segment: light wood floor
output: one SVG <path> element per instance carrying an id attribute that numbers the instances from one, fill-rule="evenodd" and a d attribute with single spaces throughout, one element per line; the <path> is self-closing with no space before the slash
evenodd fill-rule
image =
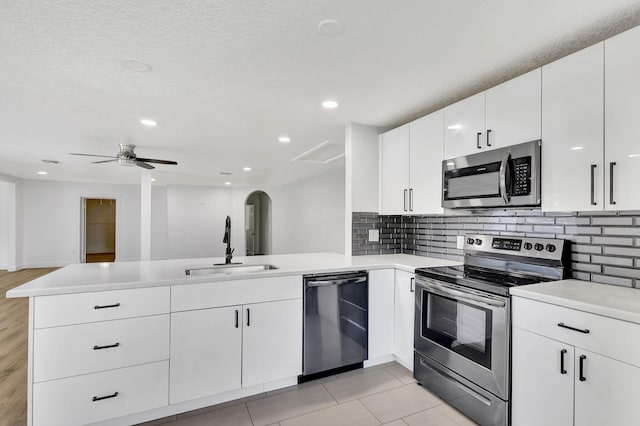
<path id="1" fill-rule="evenodd" d="M 8 272 L 0 270 L 0 426 L 6 426 L 25 425 L 27 417 L 27 370 L 28 320 L 28 299 L 24 298 L 14 299 L 7 299 L 5 295 L 8 290 L 53 271 L 58 268 L 44 268 L 42 269 L 27 269 L 15 272 Z"/>

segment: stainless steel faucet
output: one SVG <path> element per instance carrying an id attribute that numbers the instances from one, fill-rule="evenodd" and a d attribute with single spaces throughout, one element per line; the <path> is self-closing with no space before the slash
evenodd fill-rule
<path id="1" fill-rule="evenodd" d="M 227 244 L 226 251 L 225 260 L 225 264 L 232 264 L 232 254 L 235 249 L 231 249 L 231 220 L 230 216 L 226 216 L 225 229 L 224 237 L 222 242 Z"/>

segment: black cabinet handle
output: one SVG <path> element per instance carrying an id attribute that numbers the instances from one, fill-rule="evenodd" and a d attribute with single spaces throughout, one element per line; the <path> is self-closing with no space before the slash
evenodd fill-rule
<path id="1" fill-rule="evenodd" d="M 235 328 L 238 328 L 239 326 L 239 310 L 235 310 Z"/>
<path id="2" fill-rule="evenodd" d="M 580 357 L 579 374 L 579 380 L 582 381 L 586 381 L 586 377 L 584 375 L 584 361 L 585 361 L 587 357 L 585 355 L 581 355 Z"/>
<path id="3" fill-rule="evenodd" d="M 596 164 L 591 164 L 591 189 L 590 187 L 591 195 L 591 205 L 597 205 L 597 203 L 595 200 L 595 170 L 597 166 Z"/>
<path id="4" fill-rule="evenodd" d="M 410 292 L 415 292 L 415 279 L 413 276 L 410 280 Z"/>
<path id="5" fill-rule="evenodd" d="M 614 202 L 614 197 L 613 193 L 614 189 L 614 167 L 616 164 L 616 162 L 610 162 L 610 204 L 615 206 L 616 202 L 615 200 Z"/>
<path id="6" fill-rule="evenodd" d="M 110 395 L 104 396 L 99 397 L 95 396 L 92 399 L 93 402 L 117 397 L 119 394 L 119 392 L 116 392 Z"/>
<path id="7" fill-rule="evenodd" d="M 581 329 L 566 325 L 565 324 L 561 322 L 562 323 L 558 323 L 557 326 L 574 331 L 575 331 L 586 334 L 590 333 L 590 330 L 588 329 Z"/>
<path id="8" fill-rule="evenodd" d="M 245 310 L 247 311 L 247 321 L 246 325 L 249 326 L 250 326 L 250 309 Z"/>
<path id="9" fill-rule="evenodd" d="M 413 212 L 413 190 L 411 187 L 409 190 L 409 211 Z"/>
<path id="10" fill-rule="evenodd" d="M 483 133 L 479 132 L 477 134 L 477 148 L 480 149 L 481 149 L 480 142 L 480 138 L 482 134 Z"/>
<path id="11" fill-rule="evenodd" d="M 486 140 L 486 145 L 489 147 L 493 146 L 490 143 L 490 134 L 492 130 L 491 129 L 487 129 Z"/>
<path id="12" fill-rule="evenodd" d="M 115 303 L 117 304 L 105 305 L 96 305 L 95 304 L 94 309 L 102 309 L 111 308 L 115 308 L 120 306 L 120 303 Z"/>
<path id="13" fill-rule="evenodd" d="M 101 346 L 95 345 L 93 348 L 93 350 L 99 350 L 103 349 L 114 348 L 119 347 L 120 343 L 118 341 L 117 343 L 110 345 Z"/>
<path id="14" fill-rule="evenodd" d="M 407 206 L 407 200 L 408 190 L 406 189 L 404 189 L 404 196 L 403 194 L 404 200 L 404 211 L 406 212 L 408 211 Z"/>
<path id="15" fill-rule="evenodd" d="M 560 373 L 564 375 L 565 374 L 567 374 L 567 372 L 565 368 L 565 355 L 567 352 L 567 350 L 566 349 L 562 349 L 560 355 Z"/>

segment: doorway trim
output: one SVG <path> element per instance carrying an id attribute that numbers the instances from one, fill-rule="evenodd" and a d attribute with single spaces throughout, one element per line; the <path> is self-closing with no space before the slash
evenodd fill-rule
<path id="1" fill-rule="evenodd" d="M 79 222 L 77 239 L 79 246 L 79 255 L 78 259 L 80 263 L 86 263 L 86 249 L 85 232 L 86 226 L 85 201 L 87 199 L 112 199 L 116 201 L 116 207 L 115 246 L 115 262 L 120 261 L 121 251 L 121 240 L 120 236 L 122 231 L 122 209 L 121 194 L 106 194 L 84 193 L 80 193 L 78 197 L 79 205 L 78 214 L 79 212 L 78 224 Z"/>

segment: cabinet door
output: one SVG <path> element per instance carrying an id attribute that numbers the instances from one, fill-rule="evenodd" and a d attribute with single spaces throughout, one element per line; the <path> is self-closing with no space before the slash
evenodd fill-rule
<path id="1" fill-rule="evenodd" d="M 444 151 L 444 158 L 447 159 L 479 152 L 486 147 L 485 134 L 485 93 L 482 92 L 451 105 L 444 109 L 444 130 L 445 134 Z"/>
<path id="2" fill-rule="evenodd" d="M 242 386 L 246 387 L 301 375 L 302 369 L 302 299 L 293 299 L 284 301 L 268 302 L 243 306 L 243 323 Z"/>
<path id="3" fill-rule="evenodd" d="M 626 425 L 637 424 L 640 420 L 640 406 L 637 401 L 640 393 L 640 368 L 578 348 L 576 348 L 575 359 L 575 425 L 587 426 L 592 425 Z M 582 362 L 582 376 L 585 380 L 580 380 L 580 362 Z"/>
<path id="4" fill-rule="evenodd" d="M 486 94 L 485 125 L 486 130 L 483 147 L 487 150 L 540 139 L 541 129 L 541 71 L 539 68 L 530 72 L 487 90 Z"/>
<path id="5" fill-rule="evenodd" d="M 542 67 L 543 94 L 542 99 L 542 209 L 546 211 L 578 211 L 603 210 L 604 195 L 603 191 L 604 109 L 604 44 L 600 43 Z"/>
<path id="6" fill-rule="evenodd" d="M 393 354 L 394 332 L 394 273 L 393 269 L 386 270 L 374 270 L 369 272 L 369 299 L 368 322 L 368 359 L 371 360 Z"/>
<path id="7" fill-rule="evenodd" d="M 512 424 L 519 426 L 536 426 L 543 425 L 556 426 L 573 425 L 573 411 L 574 347 L 515 327 L 512 331 Z M 564 360 L 564 370 L 567 374 L 562 374 L 561 370 L 562 356 Z"/>
<path id="8" fill-rule="evenodd" d="M 605 41 L 605 205 L 607 210 L 640 210 L 640 192 L 636 186 L 640 178 L 640 126 L 638 126 L 638 112 L 640 108 L 640 56 L 636 54 L 640 49 L 640 28 L 637 27 Z M 611 163 L 615 163 L 612 174 Z M 614 188 L 610 193 L 610 186 Z M 613 185 L 610 184 L 613 177 Z"/>
<path id="9" fill-rule="evenodd" d="M 409 124 L 382 134 L 381 139 L 381 214 L 402 214 L 408 211 L 409 167 Z"/>
<path id="10" fill-rule="evenodd" d="M 406 367 L 413 371 L 414 324 L 415 302 L 415 274 L 397 270 L 395 274 L 395 298 L 394 321 L 394 353 L 398 361 Z"/>
<path id="11" fill-rule="evenodd" d="M 241 388 L 242 332 L 241 315 L 241 306 L 227 307 L 183 312 L 171 314 L 170 392 L 170 403 L 176 403 Z M 238 315 L 238 321 L 236 327 L 236 315 Z"/>
<path id="12" fill-rule="evenodd" d="M 444 134 L 444 111 L 441 110 L 410 123 L 410 200 L 409 209 L 412 214 L 436 214 L 444 212 L 441 205 L 442 183 L 442 169 Z"/>

